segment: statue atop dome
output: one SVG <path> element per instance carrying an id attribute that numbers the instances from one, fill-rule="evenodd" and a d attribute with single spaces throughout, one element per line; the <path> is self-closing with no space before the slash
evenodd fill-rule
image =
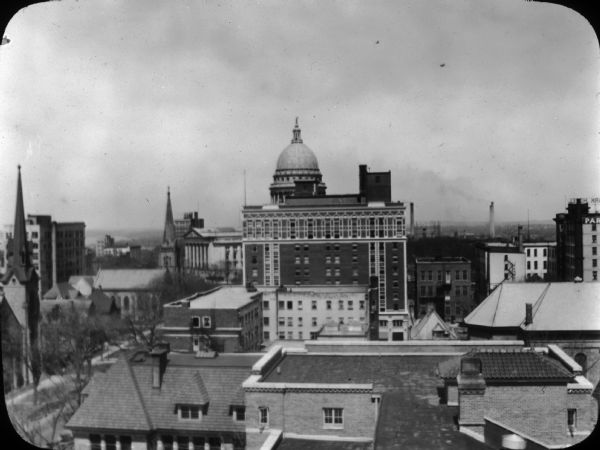
<path id="1" fill-rule="evenodd" d="M 292 131 L 293 135 L 291 142 L 279 155 L 275 172 L 273 176 L 273 182 L 270 186 L 271 201 L 276 204 L 285 202 L 285 198 L 292 196 L 320 196 L 325 195 L 326 186 L 322 181 L 322 175 L 319 169 L 317 158 L 310 148 L 304 144 L 301 135 L 301 130 L 298 123 L 298 117 L 296 117 L 295 125 Z"/>

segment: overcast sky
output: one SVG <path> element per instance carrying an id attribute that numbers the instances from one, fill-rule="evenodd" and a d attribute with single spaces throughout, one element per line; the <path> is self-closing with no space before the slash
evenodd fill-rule
<path id="1" fill-rule="evenodd" d="M 89 228 L 163 228 L 167 186 L 171 188 L 175 216 L 197 209 L 208 226 L 239 226 L 246 170 L 248 204 L 266 204 L 278 155 L 290 142 L 295 116 L 299 116 L 304 141 L 315 153 L 329 193 L 358 192 L 358 164 L 365 163 L 374 171 L 392 170 L 393 200 L 415 203 L 415 220 L 487 220 L 489 201 L 495 201 L 497 221 L 534 219 L 549 219 L 564 209 L 565 197 L 599 196 L 599 53 L 596 35 L 584 17 L 559 5 L 512 0 L 380 1 L 132 1 L 69 0 L 32 5 L 15 15 L 4 32 L 11 42 L 0 47 L 0 223 L 13 222 L 17 164 L 22 164 L 26 213 L 50 214 L 58 221 L 84 220 Z"/>

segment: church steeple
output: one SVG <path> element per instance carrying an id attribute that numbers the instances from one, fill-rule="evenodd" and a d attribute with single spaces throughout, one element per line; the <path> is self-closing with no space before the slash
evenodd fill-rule
<path id="1" fill-rule="evenodd" d="M 301 138 L 301 129 L 299 128 L 298 121 L 298 117 L 296 117 L 295 124 L 295 126 L 293 130 L 293 138 L 291 141 L 292 144 L 297 143 L 303 143 L 303 141 Z"/>
<path id="2" fill-rule="evenodd" d="M 27 269 L 31 267 L 31 261 L 29 253 L 26 230 L 26 226 L 24 208 L 20 166 L 19 164 L 18 169 L 17 192 L 13 237 L 13 252 L 12 265 L 15 269 L 20 268 Z"/>
<path id="3" fill-rule="evenodd" d="M 172 209 L 170 195 L 170 189 L 168 186 L 167 197 L 167 205 L 166 212 L 164 229 L 163 238 L 163 245 L 170 246 L 174 245 L 176 237 L 175 228 Z"/>

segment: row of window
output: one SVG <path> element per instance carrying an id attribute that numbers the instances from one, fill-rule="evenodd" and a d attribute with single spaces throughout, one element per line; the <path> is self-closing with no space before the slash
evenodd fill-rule
<path id="1" fill-rule="evenodd" d="M 303 310 L 303 300 L 292 301 L 294 300 L 278 300 L 278 310 L 294 310 L 294 302 L 296 305 L 296 310 Z M 347 310 L 353 310 L 355 305 L 354 300 L 337 300 L 338 310 L 345 310 L 345 306 Z M 319 310 L 318 305 L 323 303 L 316 300 L 311 300 L 311 310 Z M 365 310 L 366 300 L 358 300 L 358 306 L 360 310 Z M 270 310 L 270 301 L 264 299 L 263 304 L 263 310 Z M 333 300 L 326 300 L 325 305 L 327 310 L 331 310 L 333 305 Z"/>
<path id="2" fill-rule="evenodd" d="M 455 274 L 454 279 L 457 280 L 463 280 L 468 281 L 469 278 L 467 270 L 455 270 Z M 433 279 L 433 270 L 424 271 L 423 269 L 420 273 L 420 278 L 422 282 L 427 280 L 432 281 Z M 451 271 L 446 269 L 444 280 L 447 284 L 451 282 Z M 438 270 L 436 279 L 440 282 L 443 281 L 442 274 L 444 273 L 440 270 Z M 462 278 L 460 277 L 462 272 Z"/>
<path id="3" fill-rule="evenodd" d="M 89 436 L 90 442 L 90 450 L 116 450 L 117 446 L 117 441 L 119 442 L 121 450 L 131 450 L 132 446 L 132 440 L 130 436 L 124 436 L 106 435 L 102 436 L 98 434 L 92 434 Z M 104 440 L 104 448 L 102 445 L 102 440 Z"/>
<path id="4" fill-rule="evenodd" d="M 323 428 L 330 428 L 343 429 L 344 425 L 344 419 L 343 408 L 331 407 L 322 408 L 322 418 Z M 269 425 L 269 408 L 262 406 L 258 408 L 259 416 L 259 425 L 264 427 Z"/>
<path id="5" fill-rule="evenodd" d="M 536 260 L 537 261 L 533 261 L 533 270 L 538 270 L 538 261 Z M 543 262 L 543 270 L 547 270 L 547 262 L 545 259 Z M 531 270 L 531 261 L 527 261 L 527 270 Z"/>
<path id="6" fill-rule="evenodd" d="M 290 327 L 294 326 L 294 317 L 278 317 L 277 321 L 279 326 L 286 326 Z M 318 327 L 318 317 L 311 317 L 311 327 Z M 270 317 L 263 317 L 263 326 L 270 326 Z M 302 327 L 303 325 L 303 317 L 299 316 L 301 317 L 297 317 L 297 326 Z M 338 321 L 342 325 L 344 322 L 344 318 L 339 316 Z M 348 317 L 348 322 L 356 319 L 353 317 Z M 333 317 L 327 317 L 325 321 L 331 321 Z M 365 318 L 361 316 L 359 319 L 361 321 L 365 321 Z"/>
<path id="7" fill-rule="evenodd" d="M 192 316 L 192 327 L 195 328 L 211 328 L 211 317 L 209 316 Z"/>
<path id="8" fill-rule="evenodd" d="M 527 257 L 530 257 L 533 253 L 533 257 L 537 257 L 538 255 L 538 249 L 536 248 L 530 249 L 532 248 L 528 248 L 527 247 L 526 252 Z M 542 256 L 545 257 L 547 256 L 547 248 L 543 248 L 542 251 Z"/>
<path id="9" fill-rule="evenodd" d="M 402 327 L 403 325 L 403 320 L 392 320 L 391 323 L 392 327 Z M 387 328 L 390 321 L 381 319 L 383 320 L 379 320 L 379 327 L 381 328 Z"/>
<path id="10" fill-rule="evenodd" d="M 430 286 L 420 286 L 420 292 L 419 290 L 420 297 L 432 297 L 436 296 L 436 292 L 433 290 L 434 286 L 428 285 Z M 469 296 L 469 286 L 457 286 L 454 290 L 455 297 L 460 297 L 462 292 L 462 296 Z"/>
<path id="11" fill-rule="evenodd" d="M 250 239 L 314 239 L 325 239 L 381 237 L 382 238 L 401 237 L 405 235 L 404 217 L 392 216 L 386 217 L 336 217 L 316 218 L 243 220 L 243 239 Z"/>

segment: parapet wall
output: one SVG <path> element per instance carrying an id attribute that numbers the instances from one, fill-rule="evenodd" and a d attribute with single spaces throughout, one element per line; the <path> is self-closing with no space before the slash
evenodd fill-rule
<path id="1" fill-rule="evenodd" d="M 306 350 L 311 353 L 427 353 L 452 353 L 461 354 L 477 349 L 520 349 L 524 347 L 524 341 L 516 340 L 463 340 L 429 341 L 418 340 L 410 341 L 395 341 L 391 342 L 385 341 L 320 341 L 305 341 Z"/>

